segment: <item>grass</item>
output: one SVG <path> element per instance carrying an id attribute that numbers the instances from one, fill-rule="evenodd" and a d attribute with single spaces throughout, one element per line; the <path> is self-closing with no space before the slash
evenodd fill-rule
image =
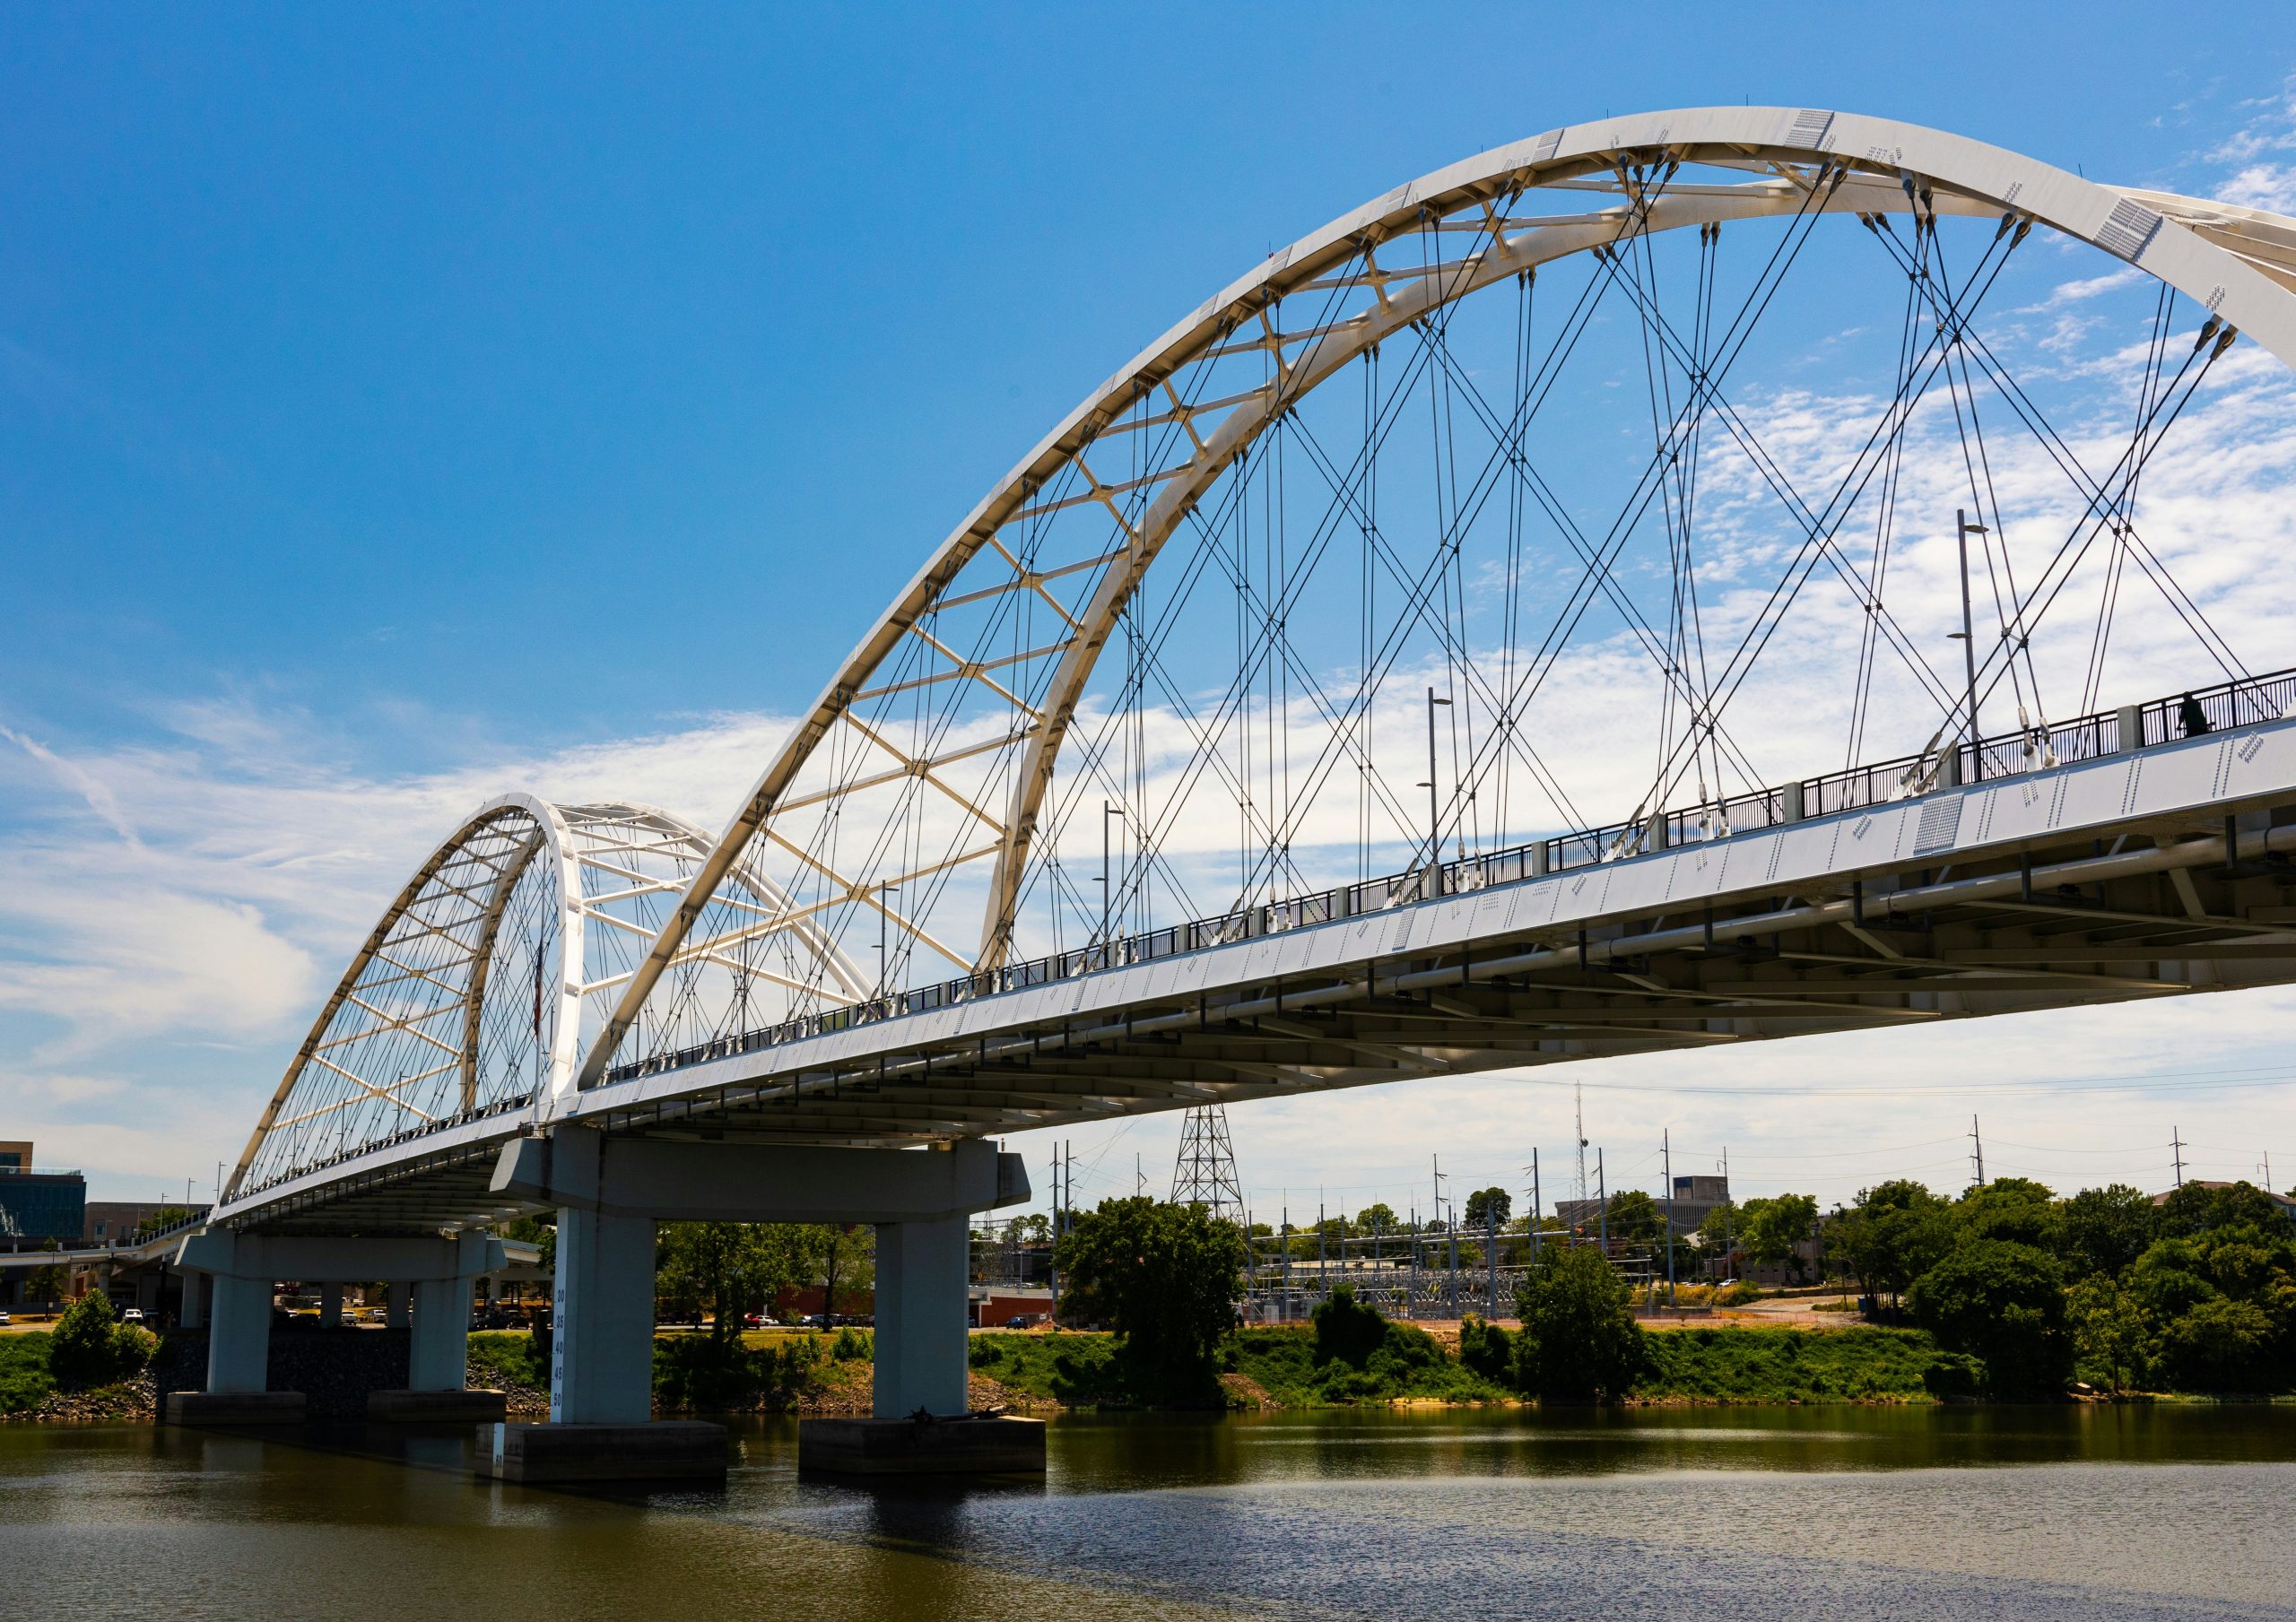
<path id="1" fill-rule="evenodd" d="M 1220 1372 L 1245 1375 L 1283 1408 L 1326 1408 L 1409 1400 L 1460 1402 L 1506 1401 L 1509 1393 L 1464 1367 L 1425 1332 L 1408 1324 L 1388 1323 L 1379 1342 L 1358 1358 L 1333 1357 L 1318 1361 L 1316 1336 L 1305 1327 L 1240 1330 L 1222 1345 Z M 970 1337 L 970 1366 L 1015 1392 L 1074 1407 L 1202 1406 L 1222 1401 L 1216 1390 L 1181 1393 L 1178 1403 L 1126 1361 L 1112 1335 L 1089 1331 L 1067 1331 L 1054 1335 L 987 1333 Z"/>
<path id="2" fill-rule="evenodd" d="M 1281 1407 L 1339 1407 L 1403 1401 L 1427 1401 L 1460 1403 L 1509 1401 L 1512 1393 L 1464 1366 L 1428 1334 L 1410 1324 L 1389 1322 L 1378 1343 L 1353 1356 L 1319 1356 L 1316 1335 L 1305 1328 L 1263 1327 L 1240 1330 L 1222 1347 L 1222 1367 L 1255 1380 Z"/>
<path id="3" fill-rule="evenodd" d="M 1944 1353 L 1922 1331 L 1866 1326 L 1831 1331 L 1736 1326 L 1671 1330 L 1647 1337 L 1653 1368 L 1635 1390 L 1638 1400 L 1752 1403 L 1847 1401 L 1922 1402 L 1975 1391 L 1968 1359 Z M 1247 1328 L 1231 1336 L 1220 1349 L 1219 1372 L 1246 1376 L 1283 1408 L 1314 1409 L 1413 1401 L 1467 1403 L 1510 1401 L 1517 1393 L 1466 1366 L 1424 1331 L 1405 1323 L 1385 1323 L 1362 1342 L 1318 1357 L 1317 1335 L 1306 1326 Z M 665 1336 L 656 1343 L 656 1392 L 665 1409 L 784 1409 L 866 1375 L 870 1336 L 848 1331 L 837 1336 L 803 1332 L 746 1336 L 738 1349 L 719 1349 L 706 1336 Z M 1049 1334 L 978 1332 L 968 1340 L 970 1366 L 1018 1395 L 1074 1408 L 1213 1405 L 1222 1400 L 1216 1389 L 1172 1393 L 1129 1363 L 1113 1336 L 1090 1331 Z M 511 1331 L 469 1336 L 471 1370 L 481 1383 L 525 1390 L 547 1390 L 548 1372 L 531 1335 Z M 44 1335 L 0 1340 L 0 1411 L 37 1405 L 48 1392 Z M 38 1340 L 37 1354 L 17 1351 L 18 1344 Z"/>
<path id="4" fill-rule="evenodd" d="M 39 1407 L 55 1388 L 48 1360 L 52 1336 L 44 1331 L 0 1336 L 0 1413 L 18 1413 Z"/>
<path id="5" fill-rule="evenodd" d="M 1864 1326 L 1822 1331 L 1788 1328 L 1746 1327 L 1681 1329 L 1648 1337 L 1652 1370 L 1636 1388 L 1637 1398 L 1762 1403 L 1797 1401 L 1926 1401 L 1974 1391 L 1973 1372 L 1967 1358 L 1941 1351 L 1928 1334 L 1917 1331 Z"/>
<path id="6" fill-rule="evenodd" d="M 467 1340 L 467 1362 L 469 1374 L 482 1388 L 510 1390 L 547 1391 L 551 1376 L 547 1364 L 538 1352 L 536 1336 L 524 1331 L 483 1331 L 471 1333 Z"/>

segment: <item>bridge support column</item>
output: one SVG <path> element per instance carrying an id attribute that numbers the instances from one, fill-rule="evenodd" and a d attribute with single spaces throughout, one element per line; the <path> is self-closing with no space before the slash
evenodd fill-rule
<path id="1" fill-rule="evenodd" d="M 498 1426 L 491 1466 L 497 1476 L 526 1480 L 655 1477 L 724 1472 L 726 1440 L 718 1427 L 644 1423 L 650 1412 L 654 1223 L 658 1219 L 870 1223 L 879 1228 L 876 1412 L 899 1418 L 804 1421 L 800 1432 L 800 1468 L 900 1473 L 1043 1470 L 1043 1427 L 1033 1422 L 966 1418 L 967 1217 L 970 1212 L 1025 1201 L 1030 1189 L 1020 1158 L 977 1140 L 926 1150 L 792 1147 L 615 1137 L 568 1123 L 542 1137 L 506 1144 L 491 1185 L 497 1195 L 560 1207 L 552 1426 Z"/>
<path id="2" fill-rule="evenodd" d="M 340 1327 L 343 1321 L 344 1289 L 341 1281 L 331 1280 L 319 1283 L 317 1289 L 317 1323 L 322 1330 Z"/>
<path id="3" fill-rule="evenodd" d="M 921 1412 L 940 1419 L 969 1412 L 967 1303 L 969 1236 L 967 1219 L 960 1216 L 937 1221 L 891 1223 L 877 1225 L 874 1354 L 873 1409 L 878 1418 L 906 1418 Z"/>
<path id="4" fill-rule="evenodd" d="M 651 1218 L 605 1215 L 592 1211 L 561 1210 L 559 1217 L 553 1308 L 551 1418 L 557 1423 L 624 1426 L 643 1424 L 651 1418 L 656 1224 Z"/>
<path id="5" fill-rule="evenodd" d="M 469 1279 L 505 1262 L 500 1242 L 475 1230 L 452 1237 L 313 1237 L 243 1234 L 218 1228 L 187 1236 L 173 1262 L 189 1279 L 206 1275 L 211 1280 L 208 1378 L 204 1392 L 168 1393 L 165 1417 L 181 1424 L 301 1420 L 307 1409 L 304 1393 L 267 1390 L 274 1281 L 281 1278 L 330 1280 L 321 1297 L 340 1304 L 340 1279 L 378 1278 L 410 1281 L 439 1292 L 449 1309 L 467 1297 Z M 369 1392 L 366 1404 L 370 1418 L 482 1419 L 501 1415 L 500 1392 L 465 1392 L 458 1363 L 448 1392 Z M 466 1327 L 466 1314 L 446 1309 L 430 1314 L 435 1335 Z M 426 1366 L 441 1381 L 444 1352 L 432 1352 Z"/>
<path id="6" fill-rule="evenodd" d="M 208 1283 L 206 1275 L 194 1272 L 181 1273 L 182 1293 L 178 1327 L 187 1330 L 205 1329 L 208 1322 Z"/>
<path id="7" fill-rule="evenodd" d="M 406 1283 L 394 1281 L 387 1284 L 386 1327 L 395 1330 L 404 1330 L 410 1328 L 410 1309 L 412 1287 Z"/>
<path id="8" fill-rule="evenodd" d="M 418 1282 L 413 1288 L 413 1321 L 410 1348 L 409 1387 L 415 1392 L 461 1392 L 466 1383 L 468 1311 L 466 1306 L 468 1281 L 452 1279 Z"/>

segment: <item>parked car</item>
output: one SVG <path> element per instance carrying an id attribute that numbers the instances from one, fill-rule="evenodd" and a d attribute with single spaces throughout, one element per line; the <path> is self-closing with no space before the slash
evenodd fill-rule
<path id="1" fill-rule="evenodd" d="M 1031 1324 L 1031 1320 L 1024 1314 L 1014 1314 L 1006 1321 L 1004 1327 L 1010 1330 L 1027 1330 Z"/>
<path id="2" fill-rule="evenodd" d="M 145 1315 L 140 1308 L 131 1306 L 125 1309 L 120 1315 L 123 1323 L 142 1324 L 145 1320 Z"/>
<path id="3" fill-rule="evenodd" d="M 0 1327 L 4 1327 L 10 1325 L 12 1322 L 9 1313 L 4 1310 L 0 1310 Z"/>

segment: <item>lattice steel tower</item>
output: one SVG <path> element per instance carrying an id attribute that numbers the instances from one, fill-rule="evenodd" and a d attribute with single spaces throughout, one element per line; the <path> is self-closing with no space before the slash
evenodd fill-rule
<path id="1" fill-rule="evenodd" d="M 1246 1217 L 1223 1104 L 1193 1106 L 1185 1113 L 1170 1198 L 1172 1203 L 1201 1203 L 1212 1217 L 1242 1225 Z"/>

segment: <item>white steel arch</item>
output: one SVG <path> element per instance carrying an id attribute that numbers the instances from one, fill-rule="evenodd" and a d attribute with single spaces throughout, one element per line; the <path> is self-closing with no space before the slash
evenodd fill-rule
<path id="1" fill-rule="evenodd" d="M 393 900 L 348 967 L 286 1071 L 234 1169 L 225 1201 L 404 1138 L 488 1115 L 521 1111 L 546 1119 L 569 1090 L 584 1045 L 710 845 L 691 822 L 650 805 L 618 802 L 554 804 L 519 793 L 486 802 L 442 843 Z M 865 994 L 868 983 L 809 925 L 787 932 L 799 953 L 822 953 L 813 975 L 849 997 Z M 787 905 L 768 883 L 738 867 L 732 881 L 746 903 L 762 911 Z M 739 964 L 750 975 L 772 975 L 770 964 Z"/>
<path id="2" fill-rule="evenodd" d="M 578 1084 L 593 1084 L 612 1063 L 676 1044 L 633 1040 L 643 1025 L 674 1038 L 657 988 L 692 965 L 841 909 L 963 968 L 1001 964 L 1045 795 L 1091 673 L 1161 551 L 1217 479 L 1309 391 L 1387 337 L 1481 288 L 1636 235 L 1730 221 L 1822 213 L 2001 216 L 2003 232 L 2042 225 L 2108 251 L 2188 297 L 2284 361 L 2296 366 L 2296 227 L 2278 218 L 2190 199 L 2122 191 L 1977 141 L 1909 124 L 1821 109 L 1713 108 L 1639 115 L 1561 128 L 1468 160 L 1395 190 L 1273 255 L 1170 330 L 1088 396 L 966 516 L 842 665 L 761 776 L 631 973 L 583 1063 Z M 889 835 L 854 857 L 838 855 L 841 810 L 896 787 L 927 800 L 961 829 L 938 850 L 902 847 Z M 978 938 L 937 939 L 911 896 L 972 863 L 990 871 Z M 947 632 L 946 618 L 1013 598 L 1041 605 L 1048 630 L 990 653 Z M 891 731 L 891 707 L 953 687 L 994 695 L 1002 722 Z M 1103 515 L 1111 538 L 1100 552 L 1039 568 L 1028 541 L 1035 528 L 1079 509 Z M 771 917 L 723 905 L 728 879 L 768 852 L 792 863 L 791 906 Z M 1286 326 L 1283 303 L 1322 292 L 1347 292 L 1359 305 L 1343 318 Z M 1264 360 L 1264 382 L 1224 395 L 1193 386 L 1224 357 Z M 1685 163 L 1749 173 L 1744 183 L 1667 188 L 1655 180 Z M 1596 193 L 1591 211 L 1518 213 L 1525 197 Z M 1137 454 L 1152 434 L 1179 448 L 1161 462 Z M 1423 249 L 1418 265 L 1383 250 L 1414 239 Z M 996 771 L 959 781 L 961 765 L 997 760 Z M 1059 597 L 1063 579 L 1089 584 L 1082 602 Z M 1464 250 L 1423 256 L 1427 241 Z"/>

